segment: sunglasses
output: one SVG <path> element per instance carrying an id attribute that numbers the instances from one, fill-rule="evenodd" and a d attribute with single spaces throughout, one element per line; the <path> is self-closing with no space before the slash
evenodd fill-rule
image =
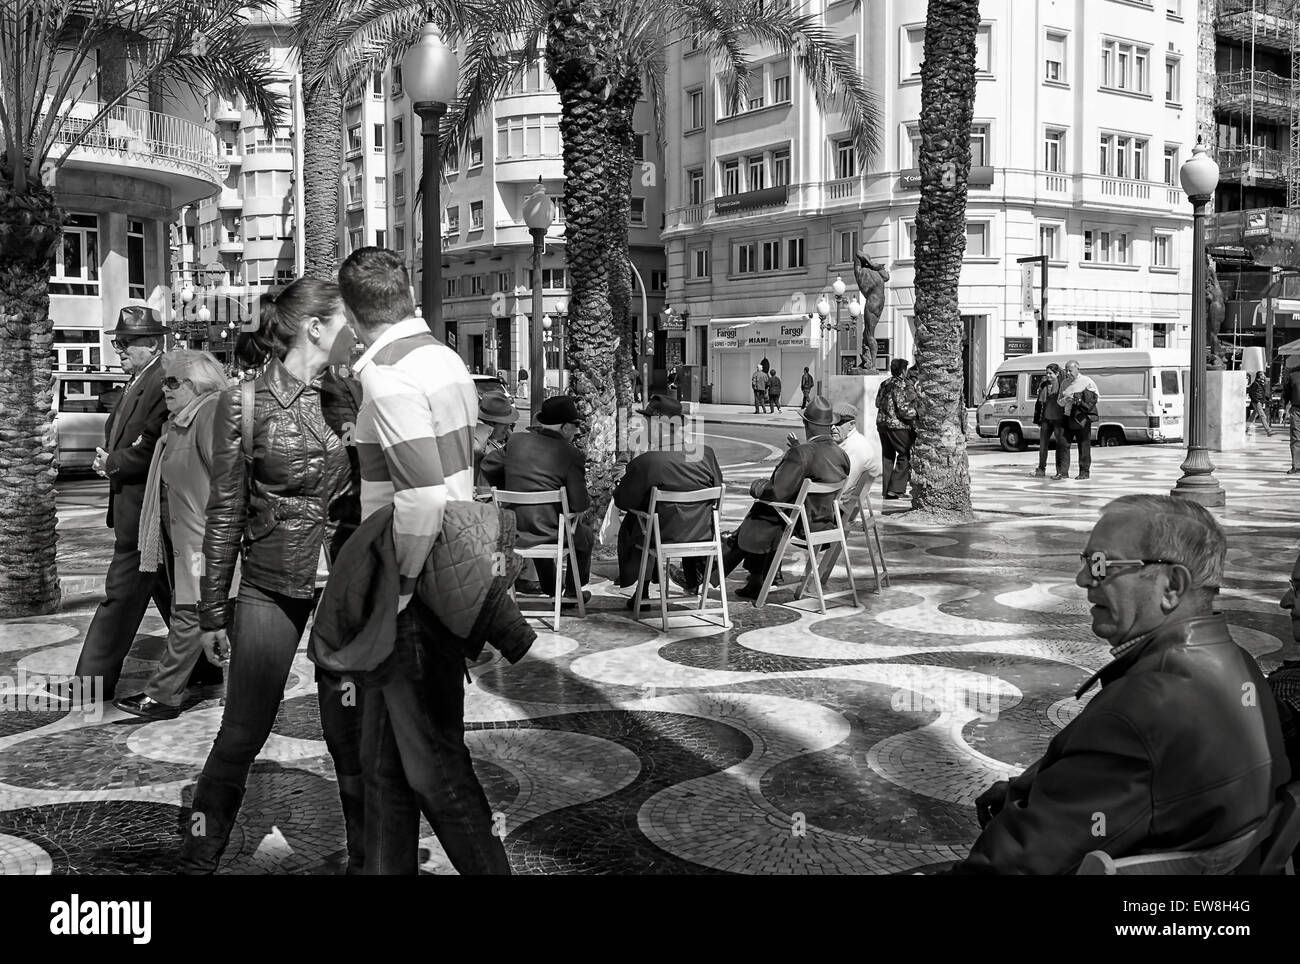
<path id="1" fill-rule="evenodd" d="M 1089 573 L 1095 586 L 1106 579 L 1114 568 L 1140 568 L 1150 565 L 1173 565 L 1180 564 L 1172 560 L 1160 559 L 1132 560 L 1120 559 L 1108 559 L 1104 552 L 1097 551 L 1090 554 L 1085 552 L 1078 553 L 1083 565 Z"/>
<path id="2" fill-rule="evenodd" d="M 124 352 L 135 344 L 133 341 L 124 339 L 113 339 L 111 342 L 111 346 L 115 352 L 120 354 Z"/>
<path id="3" fill-rule="evenodd" d="M 192 387 L 193 383 L 187 378 L 179 378 L 172 376 L 168 376 L 162 379 L 162 386 L 168 390 L 175 391 L 179 389 L 183 383 L 188 384 Z"/>

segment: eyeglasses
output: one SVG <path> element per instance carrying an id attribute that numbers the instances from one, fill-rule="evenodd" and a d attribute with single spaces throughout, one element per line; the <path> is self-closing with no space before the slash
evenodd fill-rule
<path id="1" fill-rule="evenodd" d="M 174 376 L 168 376 L 162 379 L 163 387 L 168 390 L 175 391 L 179 389 L 183 382 L 192 386 L 193 383 L 187 378 L 178 378 Z"/>
<path id="2" fill-rule="evenodd" d="M 1156 559 L 1128 560 L 1124 559 L 1108 559 L 1104 552 L 1097 551 L 1090 554 L 1085 552 L 1079 553 L 1080 559 L 1092 578 L 1094 584 L 1100 583 L 1108 577 L 1110 570 L 1116 567 L 1128 568 L 1133 567 L 1140 568 L 1150 565 L 1171 565 L 1180 564 L 1172 560 Z"/>
<path id="3" fill-rule="evenodd" d="M 134 345 L 133 341 L 121 339 L 113 339 L 111 342 L 111 346 L 115 352 L 121 354 Z"/>

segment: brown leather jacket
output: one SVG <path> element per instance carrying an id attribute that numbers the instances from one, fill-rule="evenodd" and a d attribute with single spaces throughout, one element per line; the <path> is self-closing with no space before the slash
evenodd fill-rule
<path id="1" fill-rule="evenodd" d="M 957 873 L 1072 874 L 1088 851 L 1103 850 L 1115 858 L 1144 853 L 1210 848 L 1249 831 L 1266 816 L 1290 775 L 1275 701 L 1253 657 L 1233 643 L 1222 613 L 1169 623 L 1096 674 L 1103 688 L 1051 742 L 1041 759 L 1011 783 L 1004 808 L 985 827 L 966 860 L 952 869 Z"/>
<path id="2" fill-rule="evenodd" d="M 205 564 L 200 583 L 199 623 L 204 630 L 227 628 L 232 604 L 227 598 L 237 555 L 243 554 L 241 578 L 262 589 L 296 598 L 313 597 L 320 550 L 329 528 L 328 506 L 349 488 L 349 465 L 343 442 L 329 426 L 322 413 L 319 384 L 304 385 L 275 358 L 255 382 L 252 492 L 246 490 L 245 460 L 242 448 L 241 386 L 222 392 L 214 419 L 213 469 L 203 549 Z"/>

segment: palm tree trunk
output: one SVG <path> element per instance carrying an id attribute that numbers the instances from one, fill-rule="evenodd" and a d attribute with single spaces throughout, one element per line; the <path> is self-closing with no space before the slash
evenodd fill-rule
<path id="1" fill-rule="evenodd" d="M 965 244 L 965 221 L 970 155 L 970 132 L 975 94 L 975 40 L 979 19 L 979 0 L 929 0 L 924 47 L 920 127 L 921 198 L 917 216 L 915 299 L 917 325 L 915 358 L 918 370 L 916 434 L 911 461 L 914 509 L 931 512 L 971 514 L 969 466 L 965 443 L 965 406 L 963 397 L 962 326 L 959 304 L 959 283 Z"/>
<path id="2" fill-rule="evenodd" d="M 634 397 L 633 381 L 638 340 L 637 326 L 634 322 L 632 277 L 628 244 L 630 225 L 631 180 L 633 169 L 634 126 L 632 116 L 640 91 L 639 75 L 634 75 L 629 83 L 622 84 L 613 100 L 608 119 L 610 129 L 608 171 L 608 187 L 609 191 L 607 229 L 610 299 L 614 328 L 618 338 L 615 356 L 614 381 L 618 410 L 630 418 Z M 625 446 L 620 445 L 620 454 L 625 456 Z"/>
<path id="3" fill-rule="evenodd" d="M 571 288 L 568 323 L 565 332 L 570 394 L 574 396 L 585 426 L 578 442 L 586 454 L 587 481 L 593 500 L 586 519 L 598 527 L 607 508 L 614 487 L 618 431 L 615 417 L 614 358 L 617 341 L 610 304 L 606 224 L 608 184 L 607 80 L 599 52 L 609 49 L 610 27 L 605 10 L 597 0 L 558 0 L 552 11 L 547 40 L 547 66 L 561 99 L 560 131 L 562 135 L 565 173 L 566 249 Z"/>
<path id="4" fill-rule="evenodd" d="M 50 192 L 32 181 L 22 193 L 14 192 L 12 183 L 0 173 L 0 368 L 6 375 L 0 382 L 0 521 L 0 618 L 49 614 L 58 610 L 61 595 L 56 566 L 56 475 L 52 395 L 53 351 L 53 326 L 49 310 L 49 284 L 54 246 L 59 240 L 63 215 Z"/>
<path id="5" fill-rule="evenodd" d="M 340 260 L 338 247 L 340 174 L 342 155 L 342 101 L 340 91 L 332 84 L 321 84 L 312 88 L 304 86 L 303 99 L 304 130 L 308 133 L 303 142 L 303 170 L 304 224 L 296 226 L 304 232 L 304 276 L 335 281 Z M 301 50 L 302 69 L 305 76 L 315 72 L 323 58 L 324 43 L 308 43 Z M 300 16 L 305 19 L 311 15 L 310 8 L 321 0 L 302 0 Z"/>

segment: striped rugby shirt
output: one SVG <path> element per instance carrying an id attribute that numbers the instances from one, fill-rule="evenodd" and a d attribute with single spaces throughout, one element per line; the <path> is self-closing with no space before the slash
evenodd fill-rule
<path id="1" fill-rule="evenodd" d="M 417 579 L 441 529 L 446 502 L 473 500 L 473 456 L 472 435 L 478 412 L 477 391 L 459 354 L 433 336 L 424 321 L 415 317 L 391 326 L 369 347 L 354 367 L 364 392 L 354 436 L 361 472 L 361 513 L 363 520 L 389 503 L 394 506 L 393 532 L 400 579 L 399 611 L 409 603 Z"/>

